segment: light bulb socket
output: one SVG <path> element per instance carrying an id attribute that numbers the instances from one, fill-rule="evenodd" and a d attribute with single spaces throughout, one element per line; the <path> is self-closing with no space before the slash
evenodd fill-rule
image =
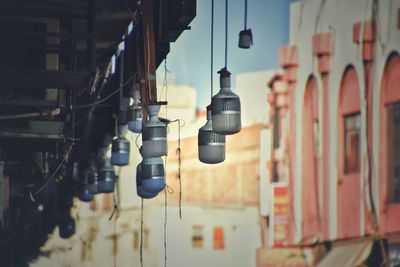
<path id="1" fill-rule="evenodd" d="M 146 108 L 149 115 L 150 116 L 157 116 L 160 110 L 160 105 L 156 104 L 148 104 Z"/>

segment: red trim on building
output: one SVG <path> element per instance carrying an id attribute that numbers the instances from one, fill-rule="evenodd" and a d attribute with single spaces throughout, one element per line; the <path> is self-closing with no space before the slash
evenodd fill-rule
<path id="1" fill-rule="evenodd" d="M 321 75 L 323 91 L 322 130 L 323 128 L 322 147 L 323 153 L 325 159 L 322 163 L 323 178 L 323 190 L 322 235 L 325 240 L 329 240 L 329 230 L 330 220 L 329 214 L 330 210 L 329 205 L 330 192 L 329 183 L 329 144 L 330 140 L 329 112 L 330 99 L 329 92 L 329 82 L 330 60 L 331 51 L 333 50 L 333 37 L 331 33 L 321 33 L 313 35 L 312 39 L 312 47 L 313 55 L 317 57 L 318 62 L 318 70 Z"/>
<path id="2" fill-rule="evenodd" d="M 397 16 L 397 27 L 400 31 L 400 9 L 398 9 Z"/>
<path id="3" fill-rule="evenodd" d="M 333 50 L 333 43 L 331 39 L 332 38 L 331 33 L 318 33 L 320 34 L 315 34 L 312 39 L 312 47 L 313 55 L 316 56 L 330 55 L 332 50 Z"/>
<path id="4" fill-rule="evenodd" d="M 360 39 L 360 36 L 362 29 L 364 32 L 362 40 L 364 42 L 374 42 L 375 40 L 375 30 L 374 23 L 371 21 L 365 21 L 363 24 L 364 29 L 361 28 L 362 24 L 361 22 L 353 25 L 353 42 L 355 43 L 359 43 Z"/>
<path id="5" fill-rule="evenodd" d="M 380 162 L 379 167 L 379 178 L 381 209 L 381 229 L 386 233 L 400 231 L 399 217 L 400 211 L 400 204 L 390 204 L 388 198 L 388 188 L 389 184 L 387 167 L 388 169 L 389 154 L 387 138 L 387 105 L 396 102 L 400 102 L 400 57 L 398 53 L 390 55 L 385 67 L 382 81 L 380 107 L 380 141 L 381 139 L 380 145 L 379 158 Z"/>

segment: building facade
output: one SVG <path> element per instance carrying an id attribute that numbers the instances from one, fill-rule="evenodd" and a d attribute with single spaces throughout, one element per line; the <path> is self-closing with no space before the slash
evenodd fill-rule
<path id="1" fill-rule="evenodd" d="M 259 266 L 288 266 L 293 263 L 285 263 L 285 252 L 290 247 L 304 247 L 306 252 L 292 252 L 304 259 L 297 266 L 355 266 L 362 263 L 368 266 L 397 266 L 400 238 L 400 135 L 400 1 L 333 1 L 312 0 L 293 2 L 291 6 L 289 44 L 279 50 L 279 63 L 283 70 L 268 81 L 269 88 L 268 99 L 270 106 L 272 151 L 269 159 L 263 163 L 268 167 L 270 213 L 264 219 L 268 237 L 263 245 L 271 249 L 261 248 L 258 255 Z M 271 251 L 282 256 L 282 265 L 275 264 Z M 349 261 L 340 263 L 334 260 L 344 257 Z M 350 253 L 347 257 L 343 253 Z"/>

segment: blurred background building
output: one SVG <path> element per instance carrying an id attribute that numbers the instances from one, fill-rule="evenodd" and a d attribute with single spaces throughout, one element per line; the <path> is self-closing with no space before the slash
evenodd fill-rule
<path id="1" fill-rule="evenodd" d="M 400 1 L 349 1 L 298 1 L 291 4 L 289 44 L 279 49 L 279 63 L 283 70 L 268 81 L 272 140 L 272 156 L 266 163 L 270 174 L 271 198 L 271 213 L 264 217 L 265 234 L 269 237 L 258 252 L 258 266 L 330 266 L 399 266 L 399 243 L 398 234 L 400 229 L 398 208 L 399 154 L 399 129 L 400 55 Z"/>

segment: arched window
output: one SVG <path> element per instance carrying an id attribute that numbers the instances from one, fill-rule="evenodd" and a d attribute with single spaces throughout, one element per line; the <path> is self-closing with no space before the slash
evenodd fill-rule
<path id="1" fill-rule="evenodd" d="M 339 176 L 337 192 L 338 238 L 348 238 L 360 235 L 360 220 L 361 216 L 360 211 L 361 200 L 360 181 L 361 138 L 360 89 L 359 81 L 355 70 L 352 66 L 348 66 L 345 71 L 342 78 L 339 96 L 338 117 L 338 172 Z M 348 223 L 349 218 L 351 218 L 352 224 Z"/>
<path id="2" fill-rule="evenodd" d="M 320 221 L 319 206 L 319 170 L 320 166 L 319 161 L 320 142 L 319 137 L 319 130 L 320 126 L 318 112 L 318 87 L 316 79 L 312 76 L 308 80 L 306 86 L 304 98 L 302 132 L 302 170 L 302 213 L 303 223 L 302 227 L 303 231 L 303 236 L 306 240 L 316 236 L 319 234 Z"/>
<path id="3" fill-rule="evenodd" d="M 380 163 L 380 173 L 384 183 L 383 194 L 386 204 L 400 204 L 400 55 L 394 52 L 389 58 L 384 70 L 384 74 L 382 82 L 380 113 Z"/>

